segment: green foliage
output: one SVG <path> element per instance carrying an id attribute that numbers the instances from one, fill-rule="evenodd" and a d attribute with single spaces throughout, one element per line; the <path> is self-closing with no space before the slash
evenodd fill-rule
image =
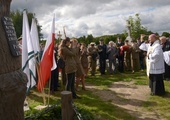
<path id="1" fill-rule="evenodd" d="M 78 43 L 83 43 L 87 44 L 86 37 L 87 36 L 81 36 L 83 37 L 79 37 L 77 40 L 80 42 Z"/>
<path id="2" fill-rule="evenodd" d="M 23 22 L 22 18 L 23 19 L 20 11 L 18 10 L 15 12 L 12 11 L 10 14 L 10 15 L 13 20 L 13 22 L 15 29 L 17 37 L 20 37 L 22 34 L 22 20 Z"/>
<path id="3" fill-rule="evenodd" d="M 92 42 L 94 42 L 93 39 L 94 39 L 92 34 L 88 35 L 86 39 L 86 43 L 89 44 Z"/>
<path id="4" fill-rule="evenodd" d="M 146 102 L 144 107 L 151 111 L 153 111 L 157 112 L 162 116 L 165 118 L 167 119 L 165 120 L 170 120 L 170 111 L 169 113 L 170 105 L 170 99 L 169 101 L 170 97 L 170 91 L 169 93 L 170 89 L 170 82 L 168 81 L 164 81 L 166 93 L 163 97 L 158 96 L 154 96 L 150 97 L 148 101 L 151 103 L 149 105 L 147 101 L 147 104 Z"/>
<path id="5" fill-rule="evenodd" d="M 99 39 L 102 38 L 104 39 L 104 43 L 107 44 L 111 41 L 115 42 L 116 44 L 117 40 L 118 37 L 122 39 L 122 41 L 124 41 L 126 37 L 123 32 L 122 34 L 108 35 L 106 35 L 94 38 L 95 43 L 98 44 L 99 44 Z"/>
<path id="6" fill-rule="evenodd" d="M 99 44 L 99 39 L 102 38 L 104 39 L 104 43 L 107 44 L 109 43 L 109 41 L 117 42 L 117 38 L 120 37 L 122 40 L 123 42 L 125 40 L 126 36 L 123 32 L 122 34 L 108 35 L 101 36 L 97 37 L 93 37 L 93 36 L 91 33 L 90 35 L 77 38 L 77 40 L 81 43 L 85 43 L 87 45 L 91 43 L 92 42 L 96 42 L 94 43 Z"/>
<path id="7" fill-rule="evenodd" d="M 12 18 L 16 33 L 17 37 L 20 37 L 22 34 L 22 27 L 23 19 L 23 15 L 22 11 L 17 10 L 15 11 L 11 11 L 10 14 L 11 19 Z M 30 12 L 27 12 L 28 20 L 30 28 L 31 26 L 32 18 L 36 17 L 35 16 L 35 14 Z M 44 37 L 43 36 L 41 32 L 41 27 L 43 26 L 37 25 L 39 37 L 40 38 Z M 36 20 L 38 24 L 38 20 L 36 18 Z"/>
<path id="8" fill-rule="evenodd" d="M 25 112 L 25 120 L 60 120 L 62 119 L 61 112 L 61 105 L 57 106 L 53 105 L 53 106 L 48 108 L 48 107 L 43 109 L 39 111 L 39 110 L 32 109 L 28 111 Z M 84 119 L 82 120 L 92 120 L 94 119 L 94 115 L 88 111 L 89 110 L 82 108 L 84 107 L 79 107 L 81 108 L 77 111 L 82 115 L 80 116 Z M 75 114 L 74 120 L 78 120 L 77 116 Z"/>
<path id="9" fill-rule="evenodd" d="M 104 43 L 107 44 L 110 42 L 108 41 L 112 41 L 117 42 L 117 38 L 119 37 L 124 41 L 126 37 L 123 33 L 122 34 L 108 35 L 96 37 L 92 37 L 94 36 L 91 34 L 86 37 L 86 36 L 81 37 L 77 38 L 80 43 L 85 43 L 87 45 L 91 43 L 92 42 L 96 42 L 94 43 L 99 44 L 99 39 L 102 38 L 104 39 Z"/>
<path id="10" fill-rule="evenodd" d="M 28 111 L 24 114 L 26 114 L 25 120 L 60 120 L 61 118 L 61 106 L 55 106 L 51 108 L 46 108 L 40 111 L 36 110 Z"/>
<path id="11" fill-rule="evenodd" d="M 162 36 L 169 37 L 170 37 L 170 33 L 166 32 L 164 32 L 163 31 Z"/>
<path id="12" fill-rule="evenodd" d="M 131 16 L 130 15 L 128 20 L 130 21 L 131 29 L 131 34 L 132 38 L 136 39 L 139 38 L 140 38 L 140 34 L 144 34 L 148 35 L 151 34 L 151 31 L 148 31 L 147 28 L 141 25 L 141 20 L 139 14 L 137 14 L 136 13 L 135 18 Z M 127 32 L 125 32 L 125 35 L 127 35 Z"/>

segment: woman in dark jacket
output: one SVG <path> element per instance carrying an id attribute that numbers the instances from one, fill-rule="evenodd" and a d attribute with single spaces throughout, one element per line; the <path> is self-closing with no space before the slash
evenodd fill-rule
<path id="1" fill-rule="evenodd" d="M 80 98 L 80 97 L 76 95 L 75 88 L 74 83 L 75 85 L 75 72 L 77 71 L 76 64 L 75 59 L 74 61 L 75 53 L 75 49 L 73 48 L 69 48 L 70 44 L 70 38 L 67 37 L 66 39 L 62 40 L 60 45 L 59 48 L 59 56 L 62 57 L 65 63 L 65 71 L 67 80 L 66 89 L 67 91 L 71 91 L 72 92 L 72 96 L 74 99 L 79 98 Z"/>

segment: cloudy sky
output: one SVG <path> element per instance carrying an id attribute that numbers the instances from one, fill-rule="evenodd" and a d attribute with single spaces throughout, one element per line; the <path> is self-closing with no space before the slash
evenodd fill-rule
<path id="1" fill-rule="evenodd" d="M 17 9 L 21 10 L 26 9 L 31 12 L 35 13 L 40 25 L 42 25 L 42 32 L 46 38 L 51 29 L 51 24 L 54 13 L 56 17 L 56 34 L 59 30 L 63 35 L 63 26 L 65 26 L 67 36 L 72 37 L 79 37 L 85 35 L 91 34 L 96 37 L 97 36 L 107 35 L 112 34 L 121 33 L 128 28 L 126 28 L 126 21 L 129 16 L 133 16 L 137 13 L 141 14 L 140 15 L 142 25 L 146 27 L 151 31 L 161 33 L 165 31 L 170 33 L 170 0 L 12 0 L 11 5 L 11 10 L 15 10 Z"/>

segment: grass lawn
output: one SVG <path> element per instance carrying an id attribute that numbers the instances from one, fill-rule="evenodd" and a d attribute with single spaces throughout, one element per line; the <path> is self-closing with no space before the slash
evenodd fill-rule
<path id="1" fill-rule="evenodd" d="M 83 116 L 83 120 L 136 120 L 136 118 L 132 115 L 126 111 L 126 109 L 121 108 L 112 104 L 111 105 L 111 101 L 105 101 L 103 100 L 92 91 L 88 90 L 89 91 L 84 91 L 78 92 L 82 99 L 78 99 L 74 100 L 74 104 L 77 106 L 78 110 L 81 114 Z M 114 75 L 109 75 L 101 76 L 98 74 L 95 76 L 90 76 L 86 78 L 86 81 L 87 85 L 91 85 L 96 86 L 97 89 L 102 91 L 103 90 L 110 90 L 108 89 L 114 82 L 123 81 L 129 82 L 133 81 L 136 85 L 148 85 L 148 79 L 146 76 L 145 72 L 138 72 L 134 74 L 130 73 L 131 72 L 127 72 L 125 73 L 118 73 Z M 147 101 L 143 103 L 141 107 L 142 107 L 148 110 L 157 112 L 159 114 L 165 118 L 165 119 L 170 120 L 170 90 L 170 81 L 165 81 L 166 94 L 164 97 L 154 96 L 150 96 Z M 35 115 L 35 113 L 39 113 L 41 112 L 34 109 L 34 108 L 39 105 L 43 105 L 43 101 L 42 94 L 38 92 L 37 91 L 36 89 L 32 89 L 30 94 L 27 96 L 28 104 L 29 102 L 30 111 L 25 112 L 25 116 L 28 116 Z M 57 91 L 54 95 L 50 95 L 50 104 L 58 104 L 58 107 L 56 107 L 57 118 L 56 119 L 56 115 L 46 115 L 46 117 L 43 117 L 40 119 L 45 120 L 49 120 L 48 116 L 50 116 L 51 120 L 60 120 L 61 114 L 61 102 L 60 95 L 61 91 Z M 46 92 L 46 98 L 48 104 L 47 96 L 48 98 L 47 89 Z M 61 86 L 61 90 L 65 87 Z M 138 93 L 141 94 L 143 93 Z"/>

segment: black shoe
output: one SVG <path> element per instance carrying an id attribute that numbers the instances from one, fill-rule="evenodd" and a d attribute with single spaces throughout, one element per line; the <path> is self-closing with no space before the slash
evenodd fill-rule
<path id="1" fill-rule="evenodd" d="M 74 96 L 73 99 L 80 99 L 82 98 L 78 96 Z"/>
<path id="2" fill-rule="evenodd" d="M 82 87 L 82 90 L 86 91 L 87 89 L 84 87 Z"/>

